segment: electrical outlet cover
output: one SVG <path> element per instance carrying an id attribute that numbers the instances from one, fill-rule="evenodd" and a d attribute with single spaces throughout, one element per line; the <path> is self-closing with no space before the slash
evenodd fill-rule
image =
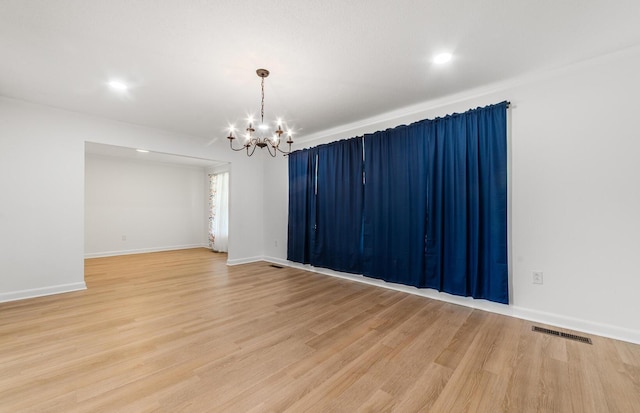
<path id="1" fill-rule="evenodd" d="M 539 271 L 535 271 L 532 273 L 533 277 L 532 280 L 534 284 L 543 284 L 543 272 Z"/>

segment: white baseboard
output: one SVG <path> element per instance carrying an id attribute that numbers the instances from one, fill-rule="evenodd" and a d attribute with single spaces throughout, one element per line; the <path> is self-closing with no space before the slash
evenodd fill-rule
<path id="1" fill-rule="evenodd" d="M 267 261 L 266 257 L 258 256 L 256 257 L 251 257 L 236 259 L 231 260 L 227 259 L 227 264 L 228 266 L 232 266 L 251 263 L 256 262 L 263 261 Z"/>
<path id="2" fill-rule="evenodd" d="M 86 290 L 86 285 L 84 281 L 83 282 L 73 283 L 25 290 L 15 291 L 7 293 L 0 293 L 0 302 L 7 302 L 50 295 L 71 292 L 73 291 Z"/>
<path id="3" fill-rule="evenodd" d="M 544 312 L 536 310 L 512 306 L 513 313 L 511 315 L 514 317 L 545 324 L 553 325 L 559 327 L 578 331 L 586 333 L 610 338 L 633 343 L 640 344 L 640 331 L 621 327 L 608 325 L 591 321 Z"/>
<path id="4" fill-rule="evenodd" d="M 188 245 L 183 245 L 163 247 L 157 247 L 137 249 L 114 251 L 108 251 L 92 253 L 85 253 L 84 258 L 96 258 L 116 256 L 125 255 L 129 255 L 146 253 L 167 251 L 176 250 L 196 248 L 208 248 L 208 244 L 190 244 Z"/>
<path id="5" fill-rule="evenodd" d="M 300 264 L 277 258 L 263 256 L 262 260 L 280 265 L 363 283 L 434 299 L 485 311 L 578 331 L 633 343 L 640 344 L 640 331 L 570 317 L 516 306 L 496 303 L 485 300 L 456 296 L 430 289 L 423 289 L 384 281 L 359 275 L 351 274 Z"/>

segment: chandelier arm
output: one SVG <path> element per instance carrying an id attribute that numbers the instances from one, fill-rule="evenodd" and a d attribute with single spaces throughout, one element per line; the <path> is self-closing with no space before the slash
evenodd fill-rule
<path id="1" fill-rule="evenodd" d="M 233 145 L 233 140 L 235 139 L 229 139 L 230 147 L 233 151 L 241 151 L 245 149 L 245 147 L 244 146 L 238 149 L 234 148 Z"/>
<path id="2" fill-rule="evenodd" d="M 271 145 L 267 145 L 266 147 L 271 157 L 275 157 L 277 153 L 275 149 L 276 149 L 275 146 Z M 272 153 L 272 148 L 274 149 Z"/>
<path id="3" fill-rule="evenodd" d="M 285 156 L 291 153 L 291 143 L 288 143 L 289 147 L 288 151 L 284 151 L 278 147 L 276 147 L 277 150 L 285 155 Z"/>
<path id="4" fill-rule="evenodd" d="M 246 146 L 247 154 L 250 158 L 254 153 L 255 151 L 257 146 L 254 144 L 255 145 L 250 145 Z M 252 148 L 252 150 L 250 152 L 249 149 L 251 146 Z"/>

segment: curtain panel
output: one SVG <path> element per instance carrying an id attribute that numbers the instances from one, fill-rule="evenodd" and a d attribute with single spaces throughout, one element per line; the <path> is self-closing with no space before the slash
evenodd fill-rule
<path id="1" fill-rule="evenodd" d="M 287 256 L 288 260 L 305 264 L 309 264 L 311 259 L 311 246 L 314 242 L 316 221 L 315 213 L 316 203 L 316 195 L 317 147 L 305 150 L 292 152 L 288 156 L 289 182 L 289 202 Z"/>
<path id="2" fill-rule="evenodd" d="M 427 214 L 427 174 L 425 128 L 410 125 L 365 136 L 365 180 L 364 191 L 365 195 L 364 216 L 364 268 L 363 275 L 391 282 L 406 284 L 418 287 L 424 287 L 425 246 L 425 233 Z"/>
<path id="3" fill-rule="evenodd" d="M 215 233 L 213 229 L 216 225 L 217 201 L 217 186 L 218 176 L 213 174 L 209 174 L 209 194 L 208 198 L 209 202 L 209 224 L 208 228 L 209 248 L 213 250 L 214 246 L 215 238 Z"/>
<path id="4" fill-rule="evenodd" d="M 387 130 L 292 153 L 289 158 L 289 227 L 288 260 L 424 288 L 432 288 L 452 294 L 508 303 L 507 226 L 507 101 L 497 104 L 431 120 L 425 120 Z"/>
<path id="5" fill-rule="evenodd" d="M 229 211 L 228 205 L 229 201 L 229 173 L 225 172 L 218 174 L 210 174 L 209 177 L 209 245 L 212 250 L 218 252 L 228 252 L 228 233 Z"/>
<path id="6" fill-rule="evenodd" d="M 315 223 L 315 235 L 311 253 L 311 265 L 352 273 L 362 273 L 362 254 L 361 249 L 362 237 L 363 179 L 363 146 L 362 139 L 356 138 L 318 146 L 317 161 Z"/>
<path id="7" fill-rule="evenodd" d="M 507 102 L 434 120 L 428 138 L 427 209 L 428 217 L 425 235 L 425 286 L 453 294 L 486 299 L 501 303 L 508 303 L 507 222 L 507 130 L 506 126 Z"/>

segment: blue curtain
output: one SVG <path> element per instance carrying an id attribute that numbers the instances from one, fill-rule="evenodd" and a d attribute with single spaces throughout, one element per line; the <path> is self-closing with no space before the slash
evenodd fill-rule
<path id="1" fill-rule="evenodd" d="M 292 153 L 289 160 L 289 260 L 347 272 L 354 272 L 396 283 L 432 288 L 449 293 L 508 304 L 507 228 L 507 169 L 506 126 L 507 102 L 433 120 L 426 120 L 365 136 L 363 148 L 361 137 Z"/>
<path id="2" fill-rule="evenodd" d="M 364 236 L 364 275 L 389 281 L 421 287 L 425 286 L 424 279 L 425 251 L 425 235 L 427 208 L 427 175 L 426 128 L 416 124 L 408 126 L 403 126 L 369 135 L 365 135 Z"/>
<path id="3" fill-rule="evenodd" d="M 361 250 L 363 191 L 362 181 L 363 177 L 362 139 L 357 138 L 335 142 L 317 147 L 318 152 L 316 210 L 316 229 L 311 256 L 311 265 L 352 273 L 361 273 Z"/>
<path id="4" fill-rule="evenodd" d="M 294 152 L 288 155 L 289 179 L 289 208 L 288 231 L 287 259 L 291 261 L 309 264 L 311 259 L 311 245 L 313 244 L 316 208 L 315 185 L 315 177 L 318 151 L 315 147 L 307 150 Z"/>
<path id="5" fill-rule="evenodd" d="M 482 298 L 501 303 L 508 303 L 507 227 L 507 146 L 506 116 L 507 102 L 450 116 L 432 121 L 432 129 L 427 138 L 428 149 L 427 200 L 428 217 L 426 231 L 425 270 L 426 286 L 457 295 Z"/>

